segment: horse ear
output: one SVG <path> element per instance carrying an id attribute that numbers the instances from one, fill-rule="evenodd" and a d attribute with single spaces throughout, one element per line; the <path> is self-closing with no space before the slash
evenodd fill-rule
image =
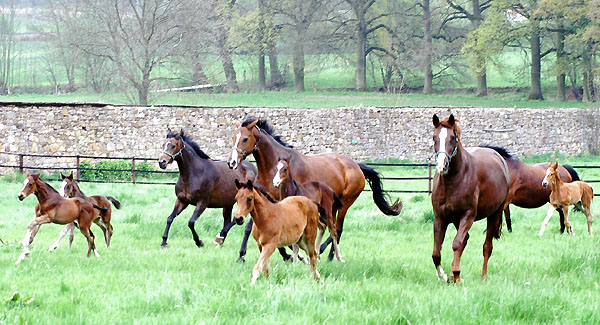
<path id="1" fill-rule="evenodd" d="M 65 176 L 64 176 L 62 172 L 60 172 L 60 176 L 61 180 L 63 180 L 67 177 Z"/>
<path id="2" fill-rule="evenodd" d="M 235 185 L 237 189 L 240 189 L 242 186 L 237 178 L 236 180 L 235 178 Z"/>
<path id="3" fill-rule="evenodd" d="M 555 169 L 556 170 L 558 166 L 558 162 L 555 162 L 554 167 L 553 165 L 553 169 Z"/>
<path id="4" fill-rule="evenodd" d="M 455 122 L 455 118 L 454 118 L 453 114 L 451 114 L 448 119 L 448 123 L 452 126 L 454 126 Z"/>
<path id="5" fill-rule="evenodd" d="M 254 187 L 252 181 L 250 179 L 246 182 L 248 183 L 246 184 L 249 189 L 253 189 Z"/>
<path id="6" fill-rule="evenodd" d="M 547 166 L 549 169 L 552 165 L 552 161 L 549 161 L 548 165 Z"/>
<path id="7" fill-rule="evenodd" d="M 250 130 L 256 126 L 259 120 L 257 119 L 247 125 L 246 127 Z"/>
<path id="8" fill-rule="evenodd" d="M 39 179 L 41 174 L 39 173 L 35 174 L 30 175 L 34 178 L 32 179 L 36 180 Z"/>
<path id="9" fill-rule="evenodd" d="M 74 175 L 72 170 L 70 174 L 67 178 L 70 178 L 68 179 L 73 180 Z"/>
<path id="10" fill-rule="evenodd" d="M 185 134 L 183 129 L 180 129 L 179 133 L 178 131 L 177 137 L 183 137 L 184 135 Z"/>
<path id="11" fill-rule="evenodd" d="M 440 121 L 437 115 L 435 114 L 434 113 L 432 120 L 434 127 L 438 127 L 440 123 Z"/>

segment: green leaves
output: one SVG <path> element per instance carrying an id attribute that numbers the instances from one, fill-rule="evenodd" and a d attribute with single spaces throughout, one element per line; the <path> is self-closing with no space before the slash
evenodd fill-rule
<path id="1" fill-rule="evenodd" d="M 34 300 L 34 298 L 32 297 L 22 297 L 18 291 L 15 291 L 11 296 L 5 299 L 4 304 L 10 306 L 23 306 L 31 304 Z"/>

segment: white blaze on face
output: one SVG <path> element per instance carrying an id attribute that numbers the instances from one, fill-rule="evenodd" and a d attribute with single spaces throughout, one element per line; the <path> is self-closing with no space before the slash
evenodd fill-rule
<path id="1" fill-rule="evenodd" d="M 438 152 L 446 152 L 445 143 L 446 145 L 446 139 L 448 135 L 447 128 L 443 127 L 442 128 L 439 134 L 439 148 Z M 436 165 L 437 170 L 441 175 L 443 171 L 445 166 L 445 162 L 447 158 L 447 154 L 441 154 L 437 155 L 437 167 Z"/>
<path id="2" fill-rule="evenodd" d="M 277 165 L 277 170 L 273 180 L 273 184 L 276 188 L 277 187 L 281 184 L 282 180 L 280 176 L 280 174 L 281 170 L 284 166 L 282 162 L 279 162 Z"/>
<path id="3" fill-rule="evenodd" d="M 65 195 L 65 188 L 67 185 L 66 179 L 65 181 L 64 179 L 61 183 L 60 187 L 59 194 L 64 197 Z"/>
<path id="4" fill-rule="evenodd" d="M 238 154 L 237 149 L 241 136 L 241 131 L 237 133 L 234 145 L 232 149 L 231 158 L 229 165 L 233 167 L 237 167 L 238 159 Z"/>
<path id="5" fill-rule="evenodd" d="M 549 176 L 551 172 L 550 168 L 547 168 L 545 176 L 542 182 L 543 185 L 546 184 L 546 186 L 549 182 L 548 181 L 548 176 Z"/>

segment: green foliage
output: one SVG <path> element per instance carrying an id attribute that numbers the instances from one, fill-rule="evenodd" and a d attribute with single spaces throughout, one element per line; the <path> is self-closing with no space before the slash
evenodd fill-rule
<path id="1" fill-rule="evenodd" d="M 81 179 L 86 180 L 109 181 L 132 181 L 132 160 L 103 160 L 98 162 L 95 166 L 90 162 L 86 161 L 82 161 L 80 164 L 81 170 Z M 156 170 L 151 163 L 145 161 L 143 162 L 136 162 L 136 180 L 145 179 L 154 179 L 161 178 L 158 174 L 150 173 L 148 172 Z"/>
<path id="2" fill-rule="evenodd" d="M 11 296 L 5 299 L 4 304 L 5 305 L 11 307 L 20 307 L 31 304 L 34 300 L 34 298 L 30 297 L 22 297 L 20 293 L 16 290 Z"/>

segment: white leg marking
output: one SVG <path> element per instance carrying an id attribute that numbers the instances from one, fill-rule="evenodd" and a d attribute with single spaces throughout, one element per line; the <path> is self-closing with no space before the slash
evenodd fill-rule
<path id="1" fill-rule="evenodd" d="M 448 282 L 448 277 L 444 271 L 443 270 L 441 266 L 442 265 L 438 265 L 437 269 L 436 267 L 436 273 L 439 281 L 440 280 L 445 280 L 443 281 Z"/>
<path id="2" fill-rule="evenodd" d="M 273 185 L 278 188 L 282 181 L 280 177 L 280 172 L 283 167 L 283 163 L 279 162 L 277 165 L 277 170 L 275 175 L 273 179 Z"/>
<path id="3" fill-rule="evenodd" d="M 447 128 L 443 127 L 442 128 L 439 134 L 439 140 L 440 146 L 438 152 L 446 152 L 446 148 L 445 147 L 447 135 L 448 135 Z M 444 169 L 445 163 L 447 156 L 443 154 L 441 154 L 437 156 L 437 166 L 436 166 L 438 173 L 442 173 Z"/>
<path id="4" fill-rule="evenodd" d="M 549 205 L 546 217 L 545 218 L 542 223 L 541 227 L 539 231 L 538 236 L 542 236 L 545 230 L 545 228 L 551 217 L 554 211 L 554 207 L 551 205 Z"/>
<path id="5" fill-rule="evenodd" d="M 63 229 L 59 235 L 59 236 L 55 242 L 53 244 L 48 250 L 49 251 L 54 251 L 58 246 L 60 242 L 68 232 L 73 225 L 72 222 L 71 224 L 67 224 Z"/>
<path id="6" fill-rule="evenodd" d="M 94 253 L 96 257 L 100 257 L 100 256 L 96 249 L 94 249 Z"/>

